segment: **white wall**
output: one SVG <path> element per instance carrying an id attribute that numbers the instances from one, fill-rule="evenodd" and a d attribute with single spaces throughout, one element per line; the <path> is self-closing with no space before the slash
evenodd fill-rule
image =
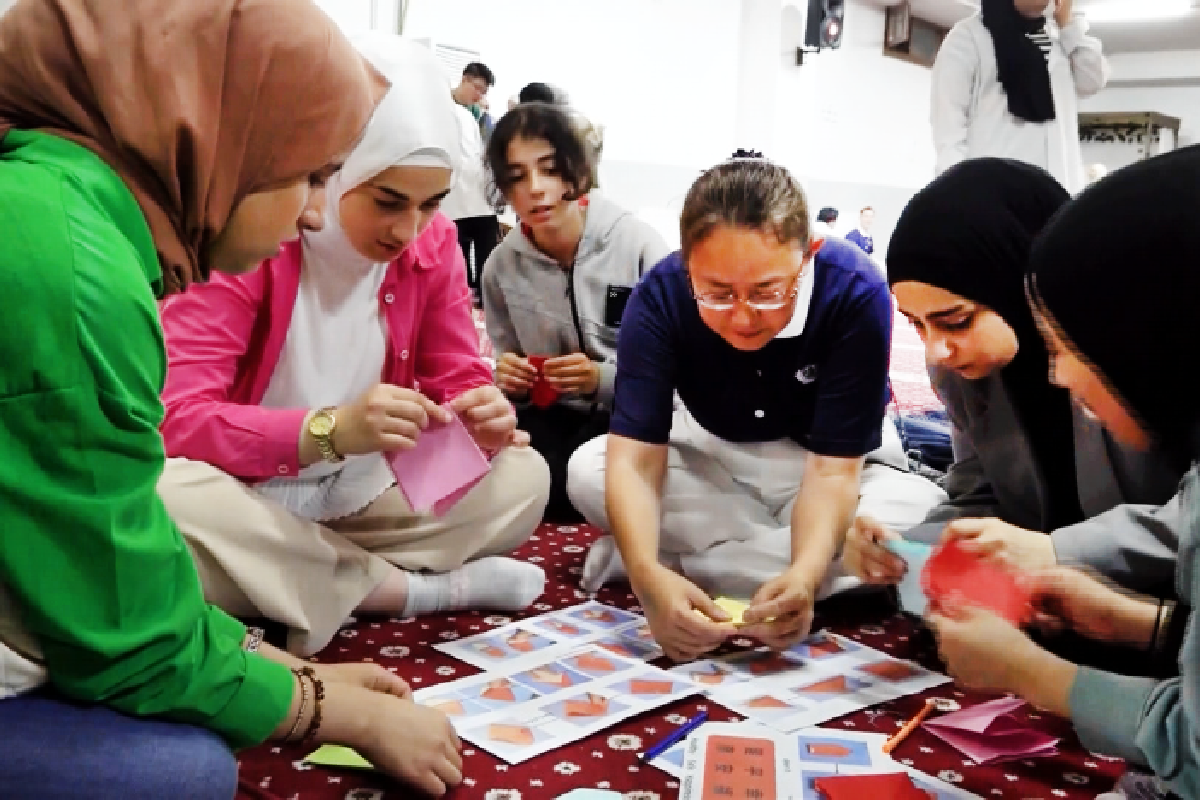
<path id="1" fill-rule="evenodd" d="M 738 3 L 727 0 L 504 0 L 411 0 L 405 34 L 445 44 L 473 48 L 496 74 L 497 84 L 489 97 L 494 110 L 503 113 L 508 99 L 531 81 L 545 81 L 567 90 L 573 105 L 590 118 L 606 126 L 605 159 L 650 160 L 660 164 L 690 166 L 710 162 L 730 149 L 734 123 L 728 110 L 736 97 L 735 40 L 738 22 Z"/>
<path id="2" fill-rule="evenodd" d="M 349 35 L 372 30 L 395 32 L 397 16 L 397 0 L 315 0 L 316 5 L 323 9 Z"/>
<path id="3" fill-rule="evenodd" d="M 849 230 L 857 225 L 858 209 L 868 204 L 876 208 L 876 251 L 881 257 L 894 225 L 910 196 L 933 178 L 935 158 L 930 127 L 930 69 L 883 55 L 884 10 L 861 0 L 848 1 L 846 27 L 841 48 L 806 56 L 804 66 L 783 66 L 779 82 L 776 141 L 779 159 L 803 178 L 814 208 L 829 205 L 840 209 L 839 230 Z"/>
<path id="4" fill-rule="evenodd" d="M 757 147 L 802 177 L 815 205 L 838 205 L 845 223 L 856 223 L 857 208 L 871 203 L 879 208 L 877 231 L 885 238 L 908 197 L 933 176 L 933 155 L 928 124 L 929 70 L 881 55 L 885 13 L 865 0 L 849 0 L 843 48 L 810 58 L 802 68 L 794 66 L 794 49 L 803 33 L 782 10 L 789 5 L 805 7 L 803 0 L 775 1 L 779 11 L 766 18 L 761 0 L 457 0 L 411 0 L 405 34 L 477 50 L 498 76 L 491 97 L 492 108 L 502 112 L 509 97 L 530 81 L 541 80 L 564 88 L 580 111 L 607 128 L 600 184 L 614 199 L 648 217 L 671 242 L 677 241 L 677 213 L 688 186 L 700 170 L 727 157 L 737 147 Z M 776 74 L 765 73 L 762 52 L 747 53 L 743 45 L 776 50 Z M 774 102 L 773 110 L 756 106 Z"/>

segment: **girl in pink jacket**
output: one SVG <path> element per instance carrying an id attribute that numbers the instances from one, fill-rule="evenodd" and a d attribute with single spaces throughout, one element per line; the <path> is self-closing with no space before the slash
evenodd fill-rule
<path id="1" fill-rule="evenodd" d="M 169 358 L 163 433 L 169 458 L 158 489 L 192 550 L 209 601 L 236 615 L 266 617 L 289 627 L 288 649 L 306 656 L 323 648 L 350 613 L 404 616 L 468 608 L 520 611 L 542 593 L 545 577 L 540 567 L 501 556 L 525 541 L 540 521 L 548 496 L 549 473 L 541 456 L 523 444 L 512 407 L 495 386 L 481 357 L 455 225 L 437 211 L 454 180 L 458 121 L 435 59 L 425 48 L 391 36 L 360 42 L 360 49 L 393 83 L 362 138 L 329 183 L 324 225 L 311 225 L 254 273 L 219 277 L 163 304 L 162 314 Z M 492 464 L 488 474 L 441 516 L 412 509 L 387 460 L 425 457 L 413 450 L 427 426 L 448 422 L 455 413 Z M 456 474 L 429 476 L 452 484 Z"/>

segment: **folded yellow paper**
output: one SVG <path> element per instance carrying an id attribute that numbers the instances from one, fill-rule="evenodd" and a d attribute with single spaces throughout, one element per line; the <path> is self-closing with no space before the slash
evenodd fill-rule
<path id="1" fill-rule="evenodd" d="M 744 613 L 749 607 L 748 603 L 727 597 L 719 597 L 714 599 L 714 603 L 720 608 L 728 614 L 733 625 L 741 627 L 749 624 L 744 621 Z M 705 614 L 696 608 L 697 613 L 707 617 Z M 768 622 L 772 620 L 765 620 Z"/>
<path id="2" fill-rule="evenodd" d="M 714 600 L 716 605 L 728 614 L 735 625 L 744 625 L 744 612 L 749 608 L 749 604 L 727 597 L 719 597 Z"/>

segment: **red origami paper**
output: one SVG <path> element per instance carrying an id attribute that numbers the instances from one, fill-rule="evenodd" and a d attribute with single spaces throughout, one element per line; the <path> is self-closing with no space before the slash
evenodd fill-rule
<path id="1" fill-rule="evenodd" d="M 537 408 L 544 409 L 553 405 L 560 396 L 559 391 L 545 378 L 545 362 L 549 356 L 543 355 L 532 355 L 528 357 L 529 364 L 537 370 L 537 375 L 530 390 L 530 402 Z"/>
<path id="2" fill-rule="evenodd" d="M 863 800 L 868 797 L 872 800 L 928 800 L 928 794 L 914 785 L 910 777 L 905 772 L 895 773 L 860 775 L 844 775 L 816 778 L 813 785 L 825 800 Z"/>
<path id="3" fill-rule="evenodd" d="M 939 603 L 952 602 L 988 609 L 1015 625 L 1021 625 L 1029 616 L 1031 609 L 1030 591 L 1022 586 L 1017 572 L 983 559 L 964 549 L 955 541 L 950 541 L 935 550 L 926 563 L 922 576 L 922 587 L 936 608 Z"/>

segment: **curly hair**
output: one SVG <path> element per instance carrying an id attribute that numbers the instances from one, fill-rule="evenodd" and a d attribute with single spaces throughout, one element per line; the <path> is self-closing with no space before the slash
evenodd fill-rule
<path id="1" fill-rule="evenodd" d="M 483 156 L 489 173 L 489 189 L 492 202 L 502 204 L 507 194 L 511 191 L 514 181 L 509 175 L 508 150 L 512 141 L 518 138 L 545 140 L 554 149 L 554 171 L 571 187 L 568 199 L 578 198 L 590 191 L 594 184 L 594 167 L 590 148 L 582 139 L 576 125 L 562 107 L 539 102 L 530 102 L 517 105 L 500 119 L 490 137 Z"/>

